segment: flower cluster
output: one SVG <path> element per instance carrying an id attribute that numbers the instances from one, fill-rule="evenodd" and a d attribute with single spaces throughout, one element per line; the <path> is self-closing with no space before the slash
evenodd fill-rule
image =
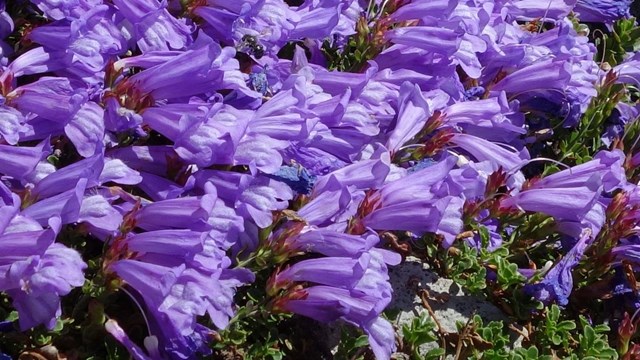
<path id="1" fill-rule="evenodd" d="M 520 266 L 528 280 L 521 293 L 544 303 L 567 305 L 574 286 L 572 273 L 589 252 L 600 261 L 599 271 L 620 273 L 640 265 L 640 189 L 632 179 L 640 157 L 622 140 L 640 112 L 638 103 L 619 101 L 596 136 L 602 147 L 588 158 L 561 158 L 572 166 L 560 171 L 537 165 L 555 151 L 549 139 L 584 128 L 582 121 L 602 93 L 640 84 L 640 57 L 631 53 L 609 71 L 596 61 L 597 49 L 575 19 L 609 24 L 628 15 L 629 1 L 491 0 L 454 1 L 268 0 L 34 0 L 0 2 L 0 195 L 0 289 L 12 300 L 22 332 L 40 325 L 52 330 L 62 316 L 61 298 L 77 287 L 96 302 L 106 299 L 86 289 L 98 286 L 107 294 L 125 293 L 145 319 L 143 342 L 131 338 L 124 318 L 108 313 L 104 328 L 137 359 L 189 359 L 209 354 L 217 332 L 228 326 L 239 304 L 234 299 L 239 288 L 252 284 L 266 271 L 264 306 L 273 313 L 293 313 L 324 322 L 341 320 L 363 330 L 377 359 L 389 359 L 396 348 L 393 326 L 382 314 L 393 298 L 387 267 L 400 264 L 403 246 L 427 238 L 445 249 L 468 246 L 491 251 L 505 246 L 505 234 L 520 234 L 519 221 L 533 214 L 550 219 L 549 239 L 557 239 L 555 264 L 545 269 Z M 87 240 L 104 248 L 96 257 L 84 249 Z M 620 289 L 629 288 L 624 277 L 616 276 Z M 356 48 L 356 60 L 345 58 Z"/>

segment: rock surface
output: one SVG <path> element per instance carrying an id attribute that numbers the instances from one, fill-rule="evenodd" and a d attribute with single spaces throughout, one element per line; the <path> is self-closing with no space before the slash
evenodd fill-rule
<path id="1" fill-rule="evenodd" d="M 439 277 L 436 273 L 430 270 L 427 264 L 422 264 L 418 258 L 408 257 L 405 262 L 390 268 L 391 283 L 394 288 L 394 298 L 388 309 L 400 312 L 394 324 L 400 328 L 404 324 L 410 323 L 413 318 L 427 311 L 423 306 L 419 297 L 416 292 L 422 288 L 428 291 L 431 299 L 429 303 L 444 331 L 451 332 L 457 332 L 456 322 L 466 323 L 474 314 L 480 315 L 485 322 L 494 321 L 508 321 L 508 317 L 499 309 L 491 303 L 480 297 L 468 294 L 464 291 L 452 280 Z M 438 345 L 434 342 L 421 347 L 421 351 L 427 351 Z"/>

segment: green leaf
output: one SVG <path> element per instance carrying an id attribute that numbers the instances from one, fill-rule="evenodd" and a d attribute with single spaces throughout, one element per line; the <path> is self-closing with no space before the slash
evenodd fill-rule
<path id="1" fill-rule="evenodd" d="M 574 321 L 570 321 L 566 320 L 557 324 L 557 330 L 562 331 L 567 331 L 574 330 L 576 327 L 576 325 Z"/>
<path id="2" fill-rule="evenodd" d="M 425 354 L 424 359 L 437 359 L 446 354 L 446 350 L 438 347 L 430 350 Z"/>
<path id="3" fill-rule="evenodd" d="M 362 335 L 358 337 L 354 343 L 354 347 L 358 348 L 366 346 L 369 344 L 368 336 L 364 335 Z"/>
<path id="4" fill-rule="evenodd" d="M 43 346 L 51 343 L 52 339 L 52 336 L 47 334 L 38 334 L 34 336 L 34 342 L 39 346 Z"/>
<path id="5" fill-rule="evenodd" d="M 9 321 L 12 322 L 18 320 L 19 316 L 17 311 L 11 311 L 5 320 L 5 321 Z"/>
<path id="6" fill-rule="evenodd" d="M 435 322 L 432 321 L 429 314 L 425 312 L 422 312 L 419 317 L 413 318 L 410 324 L 407 325 L 403 325 L 402 330 L 405 343 L 409 344 L 411 347 L 416 348 L 421 345 L 430 342 L 436 341 L 437 337 L 435 333 L 436 329 Z"/>
<path id="7" fill-rule="evenodd" d="M 56 318 L 56 323 L 53 330 L 51 331 L 58 333 L 62 331 L 64 327 L 64 321 L 63 323 L 62 319 L 58 318 L 57 320 Z"/>

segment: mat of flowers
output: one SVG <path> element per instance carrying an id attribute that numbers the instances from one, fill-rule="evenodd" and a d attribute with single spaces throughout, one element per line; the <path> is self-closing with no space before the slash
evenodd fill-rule
<path id="1" fill-rule="evenodd" d="M 489 359 L 638 359 L 640 355 L 636 329 L 640 322 L 640 170 L 640 29 L 630 14 L 631 0 L 8 0 L 0 1 L 0 340 L 1 359 L 402 359 L 474 358 Z M 487 323 L 478 315 L 458 324 L 459 332 L 445 332 L 434 317 L 422 316 L 400 327 L 388 307 L 394 295 L 388 272 L 410 255 L 501 309 L 509 321 Z M 339 332 L 333 348 L 319 349 L 322 328 Z M 430 311 L 428 293 L 420 291 L 424 307 Z M 520 335 L 520 346 L 512 345 L 513 335 Z"/>

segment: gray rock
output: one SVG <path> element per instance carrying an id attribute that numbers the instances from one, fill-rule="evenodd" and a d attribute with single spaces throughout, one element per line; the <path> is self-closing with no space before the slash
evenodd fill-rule
<path id="1" fill-rule="evenodd" d="M 428 313 L 417 294 L 418 289 L 424 289 L 428 291 L 431 299 L 429 303 L 432 308 L 439 323 L 446 332 L 457 332 L 456 322 L 466 323 L 474 314 L 480 315 L 485 322 L 504 320 L 508 321 L 508 317 L 499 309 L 491 303 L 480 297 L 468 294 L 450 279 L 442 278 L 429 269 L 428 265 L 422 263 L 416 258 L 408 257 L 405 262 L 390 269 L 391 283 L 394 289 L 394 298 L 388 309 L 400 311 L 395 324 L 399 329 L 403 324 L 410 323 L 413 318 L 423 313 Z M 421 351 L 427 351 L 437 346 L 435 342 L 420 348 Z"/>

